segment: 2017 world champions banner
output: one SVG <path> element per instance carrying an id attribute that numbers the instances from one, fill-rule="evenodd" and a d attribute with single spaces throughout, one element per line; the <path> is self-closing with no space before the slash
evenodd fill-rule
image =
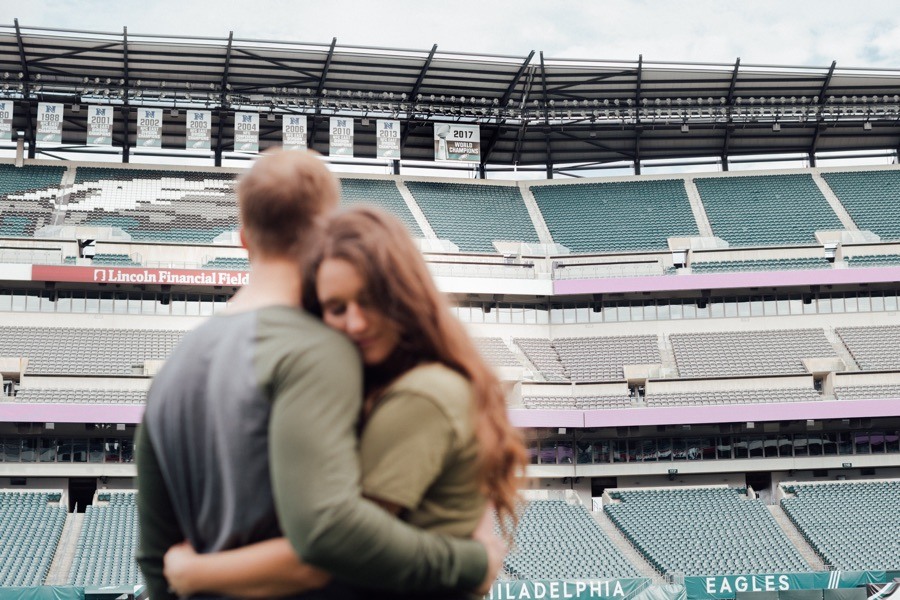
<path id="1" fill-rule="evenodd" d="M 828 572 L 765 574 L 718 576 L 702 577 L 685 577 L 684 585 L 691 600 L 734 599 L 737 592 L 782 592 L 798 590 L 817 590 L 861 587 L 870 584 L 886 582 L 886 571 L 830 571 Z"/>
<path id="2" fill-rule="evenodd" d="M 209 150 L 211 147 L 211 111 L 195 110 L 187 110 L 186 119 L 185 146 L 187 150 L 195 149 L 198 150 Z"/>
<path id="3" fill-rule="evenodd" d="M 640 592 L 648 588 L 651 582 L 650 578 L 636 578 L 632 579 L 584 580 L 535 580 L 501 581 L 495 582 L 486 598 L 488 600 L 554 600 L 560 599 L 583 600 L 632 600 Z M 662 596 L 652 600 L 678 600 L 677 597 Z"/>
<path id="4" fill-rule="evenodd" d="M 376 121 L 376 144 L 377 150 L 376 155 L 378 159 L 387 159 L 400 160 L 400 122 L 396 120 L 382 120 L 380 119 Z"/>
<path id="5" fill-rule="evenodd" d="M 282 118 L 282 145 L 284 149 L 291 150 L 302 150 L 307 148 L 307 117 L 304 115 L 293 115 L 285 114 Z"/>
<path id="6" fill-rule="evenodd" d="M 112 137 L 114 113 L 114 108 L 110 106 L 88 106 L 87 113 L 87 131 L 86 144 L 90 146 L 112 146 Z"/>
<path id="7" fill-rule="evenodd" d="M 0 141 L 12 141 L 12 127 L 14 107 L 13 101 L 3 100 L 0 103 Z"/>
<path id="8" fill-rule="evenodd" d="M 62 139 L 62 129 L 64 109 L 64 105 L 56 103 L 44 103 L 42 102 L 38 104 L 37 127 L 37 141 L 48 143 L 61 143 Z"/>
<path id="9" fill-rule="evenodd" d="M 163 109 L 157 108 L 139 108 L 137 111 L 137 146 L 142 147 L 161 148 L 163 116 Z"/>
<path id="10" fill-rule="evenodd" d="M 331 117 L 329 131 L 329 156 L 335 156 L 352 157 L 354 146 L 354 120 L 349 118 L 337 117 Z"/>
<path id="11" fill-rule="evenodd" d="M 234 135 L 234 150 L 241 152 L 252 152 L 254 153 L 259 151 L 259 113 L 254 113 L 240 112 L 235 114 Z"/>
<path id="12" fill-rule="evenodd" d="M 435 161 L 446 162 L 479 163 L 481 159 L 480 144 L 480 129 L 478 125 L 445 124 L 435 124 L 434 132 Z"/>

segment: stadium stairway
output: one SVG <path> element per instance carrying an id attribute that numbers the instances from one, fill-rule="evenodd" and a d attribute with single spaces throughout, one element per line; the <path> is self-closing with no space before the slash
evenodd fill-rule
<path id="1" fill-rule="evenodd" d="M 73 512 L 68 514 L 54 557 L 45 580 L 45 585 L 69 585 L 69 574 L 75 555 L 79 538 L 83 524 L 84 513 Z"/>
<path id="2" fill-rule="evenodd" d="M 713 237 L 714 235 L 698 189 L 692 178 L 685 178 L 685 187 L 693 215 L 698 226 L 699 235 L 706 237 Z"/>
<path id="3" fill-rule="evenodd" d="M 794 545 L 799 552 L 802 558 L 812 567 L 814 571 L 823 571 L 827 570 L 821 559 L 803 537 L 778 504 L 771 504 L 767 506 L 769 511 L 790 542 Z"/>
<path id="4" fill-rule="evenodd" d="M 437 239 L 437 235 L 409 189 L 401 179 L 396 182 L 397 187 L 407 206 L 427 239 Z"/>
<path id="5" fill-rule="evenodd" d="M 541 244 L 553 244 L 554 241 L 547 225 L 529 186 L 524 185 L 520 185 L 520 190 L 527 210 L 540 240 Z"/>
<path id="6" fill-rule="evenodd" d="M 654 585 L 662 585 L 666 583 L 664 577 L 657 571 L 652 566 L 644 557 L 623 535 L 610 519 L 605 511 L 595 511 L 591 513 L 594 519 L 602 530 L 625 559 L 638 570 L 642 577 L 652 578 Z"/>
<path id="7" fill-rule="evenodd" d="M 813 171 L 812 176 L 813 180 L 820 190 L 830 206 L 840 220 L 845 229 L 850 230 L 858 231 L 859 227 L 855 223 L 852 218 L 835 193 L 829 186 L 820 173 Z"/>
<path id="8" fill-rule="evenodd" d="M 824 330 L 825 336 L 832 346 L 837 354 L 844 363 L 847 371 L 859 371 L 861 370 L 858 364 L 839 336 L 838 336 L 833 327 L 825 327 Z"/>

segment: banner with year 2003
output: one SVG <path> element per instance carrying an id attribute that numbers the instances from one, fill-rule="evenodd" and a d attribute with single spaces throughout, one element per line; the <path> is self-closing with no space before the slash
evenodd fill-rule
<path id="1" fill-rule="evenodd" d="M 188 110 L 186 113 L 186 137 L 185 139 L 186 149 L 210 150 L 211 146 L 211 112 L 200 110 Z"/>
<path id="2" fill-rule="evenodd" d="M 434 133 L 435 161 L 444 162 L 456 162 L 479 163 L 481 158 L 480 153 L 480 130 L 478 125 L 446 124 L 435 124 Z"/>
<path id="3" fill-rule="evenodd" d="M 110 106 L 87 106 L 88 115 L 86 144 L 92 146 L 112 146 L 112 141 L 113 122 L 114 114 L 114 108 Z"/>
<path id="4" fill-rule="evenodd" d="M 234 137 L 234 150 L 241 152 L 259 152 L 259 114 L 239 112 L 235 114 Z"/>
<path id="5" fill-rule="evenodd" d="M 335 156 L 352 157 L 354 145 L 354 120 L 350 118 L 338 117 L 331 117 L 329 131 L 329 156 Z"/>
<path id="6" fill-rule="evenodd" d="M 14 106 L 13 102 L 6 100 L 0 100 L 0 141 L 12 141 L 12 134 L 13 112 Z"/>
<path id="7" fill-rule="evenodd" d="M 162 136 L 163 109 L 159 108 L 138 108 L 137 113 L 137 147 L 161 148 Z"/>
<path id="8" fill-rule="evenodd" d="M 284 114 L 282 120 L 282 145 L 285 150 L 303 150 L 307 148 L 307 117 L 304 115 L 294 115 Z"/>
<path id="9" fill-rule="evenodd" d="M 382 159 L 389 159 L 400 160 L 400 123 L 396 120 L 377 120 L 376 129 L 377 158 Z"/>
<path id="10" fill-rule="evenodd" d="M 42 142 L 57 143 L 61 143 L 64 105 L 55 103 L 42 103 L 38 103 L 37 128 L 37 141 Z"/>

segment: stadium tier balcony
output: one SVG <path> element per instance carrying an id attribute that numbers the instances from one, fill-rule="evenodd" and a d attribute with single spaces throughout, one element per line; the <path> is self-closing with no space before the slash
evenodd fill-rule
<path id="1" fill-rule="evenodd" d="M 208 261 L 202 265 L 202 269 L 248 270 L 250 267 L 249 259 L 238 257 L 217 257 Z"/>
<path id="2" fill-rule="evenodd" d="M 539 500 L 528 503 L 521 517 L 512 551 L 506 558 L 505 567 L 508 573 L 518 579 L 578 579 L 633 578 L 640 577 L 637 569 L 623 558 L 618 550 L 583 506 L 569 504 L 562 500 Z"/>
<path id="3" fill-rule="evenodd" d="M 838 570 L 900 570 L 900 480 L 881 481 L 821 483 L 811 484 L 783 484 L 783 490 L 794 495 L 781 499 L 781 507 L 826 565 Z"/>
<path id="4" fill-rule="evenodd" d="M 814 232 L 821 230 L 840 230 L 844 227 L 809 174 L 791 174 L 736 177 L 694 178 L 714 235 L 723 239 L 733 246 L 770 246 L 812 244 L 817 243 Z"/>
<path id="5" fill-rule="evenodd" d="M 811 388 L 794 388 L 790 389 L 751 389 L 709 390 L 680 393 L 647 394 L 644 399 L 648 407 L 748 404 L 769 403 L 804 402 L 816 402 L 822 399 L 819 393 Z"/>
<path id="6" fill-rule="evenodd" d="M 672 334 L 670 338 L 680 377 L 714 377 L 801 374 L 807 373 L 802 360 L 808 358 L 837 358 L 837 354 L 821 329 L 787 329 L 779 330 L 697 333 L 693 334 Z"/>
<path id="7" fill-rule="evenodd" d="M 889 255 L 877 255 L 844 257 L 844 259 L 849 267 L 858 268 L 876 267 L 893 266 L 900 265 L 900 255 L 895 254 Z"/>
<path id="8" fill-rule="evenodd" d="M 578 253 L 667 250 L 667 238 L 697 236 L 699 231 L 692 212 L 683 180 L 640 181 L 555 185 L 531 185 L 531 190 L 554 241 Z"/>
<path id="9" fill-rule="evenodd" d="M 541 409 L 562 410 L 566 409 L 591 410 L 621 408 L 630 408 L 634 405 L 632 399 L 626 394 L 619 395 L 566 397 L 562 396 L 536 396 L 523 398 L 523 402 L 526 408 L 535 409 Z"/>
<path id="10" fill-rule="evenodd" d="M 890 370 L 900 370 L 900 354 L 897 350 L 900 346 L 900 326 L 880 326 L 876 327 L 850 327 L 836 328 L 835 330 L 861 369 L 865 371 Z"/>
<path id="11" fill-rule="evenodd" d="M 83 389 L 29 388 L 21 388 L 11 400 L 23 403 L 44 403 L 93 404 L 143 404 L 146 399 L 146 391 L 138 390 Z"/>
<path id="12" fill-rule="evenodd" d="M 50 225 L 55 203 L 58 198 L 65 167 L 37 166 L 32 165 L 21 167 L 5 164 L 0 166 L 0 237 L 33 237 L 36 230 L 46 225 Z"/>
<path id="13" fill-rule="evenodd" d="M 695 274 L 706 273 L 737 272 L 746 271 L 775 271 L 809 269 L 820 269 L 831 268 L 831 264 L 823 258 L 799 258 L 795 259 L 771 259 L 695 262 L 691 264 L 691 272 Z"/>
<path id="14" fill-rule="evenodd" d="M 900 398 L 900 384 L 882 384 L 878 385 L 839 386 L 835 386 L 834 391 L 835 396 L 840 400 L 864 400 L 878 398 Z"/>
<path id="15" fill-rule="evenodd" d="M 103 266 L 136 267 L 142 264 L 133 260 L 130 255 L 126 254 L 98 253 L 93 256 L 92 265 Z"/>
<path id="16" fill-rule="evenodd" d="M 492 243 L 496 240 L 538 243 L 539 239 L 518 187 L 510 186 L 407 181 L 405 183 L 439 239 L 450 239 L 463 252 L 497 253 Z"/>
<path id="17" fill-rule="evenodd" d="M 761 501 L 748 498 L 742 489 L 719 487 L 640 490 L 622 489 L 609 491 L 611 498 L 618 501 L 604 507 L 611 520 L 656 569 L 663 573 L 681 573 L 687 576 L 706 576 L 732 574 L 803 572 L 811 570 Z"/>
<path id="18" fill-rule="evenodd" d="M 344 178 L 340 180 L 341 186 L 341 197 L 342 203 L 349 206 L 360 205 L 369 205 L 378 207 L 392 214 L 403 222 L 414 237 L 425 237 L 394 181 Z"/>
<path id="19" fill-rule="evenodd" d="M 661 359 L 656 335 L 647 336 L 619 336 L 597 337 L 559 338 L 552 340 L 533 338 L 516 338 L 516 343 L 538 370 L 542 372 L 548 381 L 569 380 L 579 382 L 619 381 L 624 379 L 623 365 L 659 364 Z"/>
<path id="20" fill-rule="evenodd" d="M 841 202 L 859 229 L 871 231 L 880 236 L 883 241 L 900 240 L 900 222 L 897 218 L 897 200 L 900 196 L 900 171 L 896 170 L 878 171 L 836 172 L 823 173 L 822 177 Z"/>
<path id="21" fill-rule="evenodd" d="M 82 529 L 77 544 L 75 555 L 69 576 L 69 584 L 79 586 L 103 586 L 142 585 L 144 581 L 134 558 L 137 545 L 137 515 L 134 492 L 99 493 L 99 503 L 86 507 Z"/>
<path id="22" fill-rule="evenodd" d="M 50 567 L 64 527 L 67 515 L 66 507 L 60 505 L 60 493 L 0 491 L 0 586 L 39 586 L 43 584 Z"/>
<path id="23" fill-rule="evenodd" d="M 108 227 L 121 228 L 136 241 L 210 244 L 219 234 L 238 229 L 237 205 L 234 187 L 236 176 L 230 173 L 105 168 L 101 167 L 80 167 L 76 170 L 75 179 L 65 211 L 65 225 Z"/>

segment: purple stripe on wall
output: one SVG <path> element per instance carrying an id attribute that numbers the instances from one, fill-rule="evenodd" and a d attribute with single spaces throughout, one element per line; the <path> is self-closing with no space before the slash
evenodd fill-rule
<path id="1" fill-rule="evenodd" d="M 140 423 L 144 410 L 144 405 L 71 404 L 31 404 L 10 402 L 12 403 L 0 403 L 0 422 L 71 423 L 113 423 L 136 424 Z"/>
<path id="2" fill-rule="evenodd" d="M 806 402 L 736 405 L 610 409 L 589 411 L 517 409 L 510 410 L 511 421 L 517 427 L 608 427 L 722 423 L 735 422 L 759 422 L 789 420 L 857 418 L 864 417 L 888 417 L 900 415 L 900 399 L 878 399 L 872 400 Z"/>
<path id="3" fill-rule="evenodd" d="M 584 294 L 589 293 L 614 293 L 745 288 L 754 287 L 775 287 L 808 285 L 875 283 L 900 281 L 900 267 L 880 267 L 874 268 L 819 269 L 764 272 L 721 273 L 690 275 L 628 277 L 581 280 L 555 280 L 553 285 L 554 295 Z"/>

